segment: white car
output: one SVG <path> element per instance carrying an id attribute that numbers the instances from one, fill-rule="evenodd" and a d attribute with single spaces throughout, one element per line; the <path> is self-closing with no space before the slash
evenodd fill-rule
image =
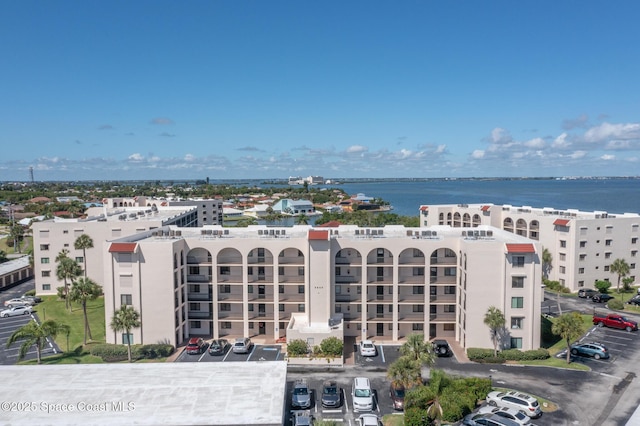
<path id="1" fill-rule="evenodd" d="M 376 356 L 376 348 L 372 341 L 370 340 L 362 340 L 359 345 L 360 349 L 360 355 L 363 356 Z"/>
<path id="2" fill-rule="evenodd" d="M 32 304 L 29 300 L 20 298 L 15 298 L 5 301 L 4 304 L 5 306 L 10 308 L 18 306 L 31 306 Z"/>
<path id="3" fill-rule="evenodd" d="M 358 421 L 359 426 L 378 426 L 380 425 L 378 416 L 374 414 L 363 414 L 359 416 Z"/>
<path id="4" fill-rule="evenodd" d="M 501 407 L 507 407 L 522 411 L 530 417 L 536 418 L 541 416 L 542 414 L 538 401 L 533 397 L 529 395 L 515 391 L 502 392 L 494 391 L 487 394 L 486 401 L 489 405 Z"/>
<path id="5" fill-rule="evenodd" d="M 505 407 L 495 407 L 490 405 L 486 405 L 478 409 L 478 413 L 483 414 L 494 414 L 514 421 L 520 425 L 529 425 L 531 421 L 530 417 L 526 413 L 521 410 L 517 410 L 513 408 Z"/>
<path id="6" fill-rule="evenodd" d="M 1 311 L 0 312 L 0 317 L 4 318 L 9 317 L 23 315 L 27 315 L 32 313 L 32 307 L 30 306 L 17 306 Z"/>
<path id="7" fill-rule="evenodd" d="M 373 392 L 368 378 L 356 377 L 353 381 L 351 394 L 353 403 L 353 410 L 356 412 L 367 412 L 373 410 Z"/>

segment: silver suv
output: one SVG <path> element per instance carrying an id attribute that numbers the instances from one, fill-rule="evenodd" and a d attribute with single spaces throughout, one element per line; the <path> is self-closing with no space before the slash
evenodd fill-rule
<path id="1" fill-rule="evenodd" d="M 503 392 L 493 391 L 488 394 L 486 398 L 487 403 L 493 406 L 513 408 L 517 410 L 522 410 L 527 416 L 535 418 L 542 415 L 538 400 L 529 395 L 515 391 Z"/>
<path id="2" fill-rule="evenodd" d="M 248 338 L 237 338 L 234 344 L 232 349 L 233 353 L 243 353 L 241 354 L 249 353 L 250 349 L 252 345 L 251 340 Z"/>
<path id="3" fill-rule="evenodd" d="M 297 409 L 303 409 L 310 408 L 311 404 L 311 394 L 308 387 L 306 381 L 302 380 L 297 380 L 294 384 L 292 395 L 292 408 Z"/>

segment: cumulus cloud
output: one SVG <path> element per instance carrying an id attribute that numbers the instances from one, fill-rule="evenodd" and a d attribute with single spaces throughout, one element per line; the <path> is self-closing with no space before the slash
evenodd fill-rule
<path id="1" fill-rule="evenodd" d="M 488 139 L 492 144 L 508 144 L 512 142 L 512 138 L 508 131 L 502 128 L 494 128 L 491 133 Z"/>
<path id="2" fill-rule="evenodd" d="M 608 161 L 615 160 L 615 155 L 605 154 L 600 157 L 603 160 Z"/>
<path id="3" fill-rule="evenodd" d="M 174 121 L 169 118 L 165 117 L 156 117 L 151 120 L 150 123 L 156 125 L 170 125 L 174 124 Z"/>
<path id="4" fill-rule="evenodd" d="M 480 159 L 484 158 L 485 154 L 485 151 L 483 150 L 474 150 L 471 155 L 472 158 L 475 159 Z"/>
<path id="5" fill-rule="evenodd" d="M 184 156 L 184 160 L 190 162 L 192 162 L 197 159 L 196 158 L 194 155 L 190 154 L 187 154 Z"/>
<path id="6" fill-rule="evenodd" d="M 588 123 L 588 117 L 586 114 L 582 114 L 576 118 L 570 119 L 565 119 L 562 124 L 562 128 L 566 130 L 571 130 L 577 128 L 586 128 Z"/>
<path id="7" fill-rule="evenodd" d="M 360 145 L 353 145 L 349 147 L 346 150 L 347 153 L 360 153 L 367 152 L 368 150 L 368 148 L 364 146 Z"/>
<path id="8" fill-rule="evenodd" d="M 144 156 L 138 153 L 133 153 L 135 154 L 131 154 L 128 158 L 129 161 L 135 162 L 139 162 L 144 161 Z"/>
<path id="9" fill-rule="evenodd" d="M 636 140 L 640 139 L 640 124 L 636 123 L 627 123 L 611 124 L 606 122 L 589 129 L 585 132 L 584 137 L 585 142 L 592 143 L 598 143 L 605 142 L 609 140 Z"/>

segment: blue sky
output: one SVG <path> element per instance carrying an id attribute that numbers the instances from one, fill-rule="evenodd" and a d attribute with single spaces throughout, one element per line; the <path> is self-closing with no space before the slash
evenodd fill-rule
<path id="1" fill-rule="evenodd" d="M 365 177 L 606 176 L 640 175 L 640 31 L 637 24 L 640 2 L 568 1 L 263 1 L 23 1 L 3 2 L 0 30 L 0 125 L 1 131 L 0 180 L 28 180 L 31 166 L 36 180 L 286 178 L 290 176 Z"/>

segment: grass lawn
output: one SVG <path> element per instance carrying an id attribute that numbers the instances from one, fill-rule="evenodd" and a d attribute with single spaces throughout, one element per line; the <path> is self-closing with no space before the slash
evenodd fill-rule
<path id="1" fill-rule="evenodd" d="M 404 426 L 404 414 L 388 414 L 384 416 L 383 415 L 382 421 L 383 425 L 386 426 Z"/>
<path id="2" fill-rule="evenodd" d="M 70 313 L 65 307 L 65 302 L 56 296 L 44 296 L 43 300 L 40 304 L 36 305 L 35 309 L 41 321 L 52 320 L 69 326 L 71 329 L 67 348 L 67 340 L 65 335 L 58 335 L 55 340 L 62 351 L 76 353 L 77 349 L 83 345 L 84 335 L 84 318 L 81 305 L 77 303 L 72 303 L 72 310 Z M 87 343 L 93 342 L 105 343 L 105 325 L 104 302 L 103 296 L 87 302 L 87 312 L 91 331 L 93 339 Z"/>

